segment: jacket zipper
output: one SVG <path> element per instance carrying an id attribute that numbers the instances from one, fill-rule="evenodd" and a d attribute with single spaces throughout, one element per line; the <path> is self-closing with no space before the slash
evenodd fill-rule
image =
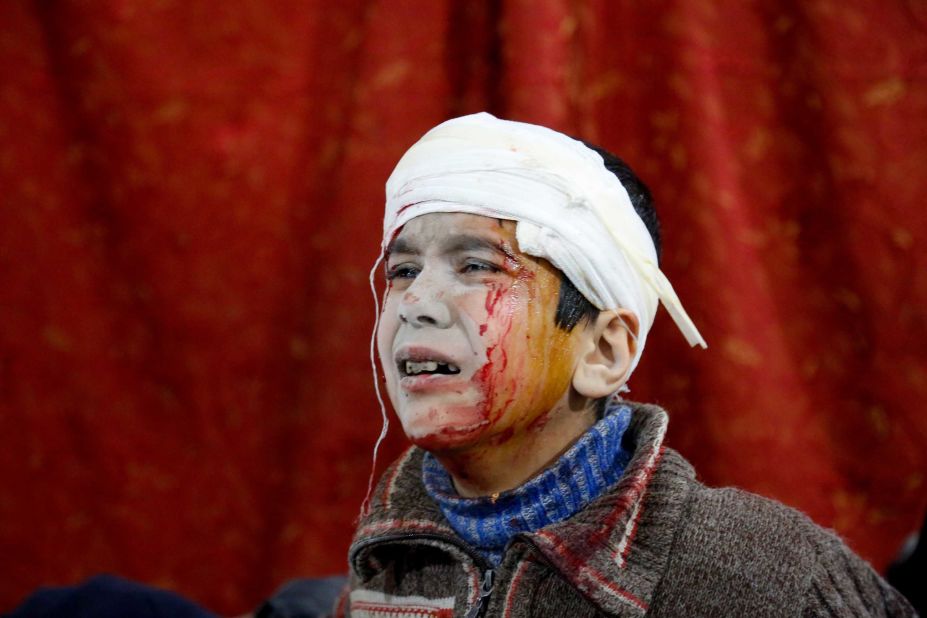
<path id="1" fill-rule="evenodd" d="M 439 534 L 417 533 L 407 533 L 382 536 L 359 543 L 349 557 L 349 563 L 353 564 L 355 558 L 360 551 L 374 545 L 403 540 L 422 539 L 437 540 L 451 545 L 460 550 L 472 560 L 481 573 L 481 584 L 478 598 L 475 604 L 470 607 L 465 615 L 465 618 L 480 618 L 487 608 L 489 599 L 493 591 L 495 573 L 483 557 L 473 552 L 470 548 L 451 537 Z"/>
<path id="2" fill-rule="evenodd" d="M 486 608 L 488 600 L 492 593 L 493 589 L 494 570 L 490 568 L 484 571 L 480 591 L 480 595 L 475 604 L 471 606 L 464 618 L 479 618 L 484 612 Z"/>

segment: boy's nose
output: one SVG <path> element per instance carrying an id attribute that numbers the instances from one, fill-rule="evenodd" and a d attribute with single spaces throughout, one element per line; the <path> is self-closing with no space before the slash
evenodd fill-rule
<path id="1" fill-rule="evenodd" d="M 435 294 L 420 295 L 410 290 L 404 294 L 399 307 L 399 320 L 416 327 L 429 326 L 439 328 L 448 328 L 452 322 L 452 310 L 444 300 Z"/>

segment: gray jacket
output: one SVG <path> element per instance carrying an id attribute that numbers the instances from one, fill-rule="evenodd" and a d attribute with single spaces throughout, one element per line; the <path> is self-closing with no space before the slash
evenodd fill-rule
<path id="1" fill-rule="evenodd" d="M 655 406 L 633 404 L 634 414 L 625 439 L 634 454 L 617 486 L 566 521 L 517 537 L 508 545 L 502 563 L 494 570 L 456 535 L 422 486 L 422 451 L 411 447 L 381 478 L 369 512 L 360 522 L 350 550 L 351 592 L 342 599 L 340 612 L 356 617 L 443 616 L 567 617 L 624 616 L 915 616 L 909 604 L 834 534 L 817 526 L 804 515 L 780 504 L 736 489 L 710 489 L 696 481 L 693 468 L 681 455 L 662 445 L 667 423 L 667 413 Z"/>

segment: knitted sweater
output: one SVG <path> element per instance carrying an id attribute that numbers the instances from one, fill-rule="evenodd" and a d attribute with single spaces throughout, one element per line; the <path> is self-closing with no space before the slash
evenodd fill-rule
<path id="1" fill-rule="evenodd" d="M 804 515 L 782 505 L 736 489 L 709 489 L 697 482 L 692 468 L 678 453 L 662 446 L 668 417 L 659 407 L 635 404 L 624 444 L 634 452 L 623 476 L 612 489 L 567 520 L 515 537 L 505 550 L 501 564 L 494 569 L 460 539 L 427 494 L 422 483 L 422 451 L 412 447 L 389 469 L 380 482 L 369 513 L 360 521 L 350 552 L 351 590 L 338 607 L 340 613 L 356 617 L 401 617 L 503 616 L 508 617 L 687 616 L 914 616 L 911 606 L 833 534 L 818 527 Z"/>
<path id="2" fill-rule="evenodd" d="M 423 464 L 423 482 L 428 495 L 438 506 L 451 526 L 462 540 L 496 566 L 500 563 L 507 543 L 518 533 L 530 532 L 567 519 L 604 493 L 621 477 L 631 454 L 621 446 L 621 440 L 630 422 L 631 408 L 621 402 L 611 406 L 604 416 L 550 466 L 517 488 L 491 496 L 464 498 L 457 493 L 450 474 L 432 454 L 425 453 Z"/>

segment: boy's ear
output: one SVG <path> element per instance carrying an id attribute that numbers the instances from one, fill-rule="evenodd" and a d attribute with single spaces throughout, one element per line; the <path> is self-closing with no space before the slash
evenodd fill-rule
<path id="1" fill-rule="evenodd" d="M 580 395 L 593 399 L 609 396 L 618 390 L 625 382 L 637 347 L 636 340 L 639 324 L 637 317 L 626 309 L 601 311 L 593 322 L 587 326 L 573 378 L 572 386 Z"/>

